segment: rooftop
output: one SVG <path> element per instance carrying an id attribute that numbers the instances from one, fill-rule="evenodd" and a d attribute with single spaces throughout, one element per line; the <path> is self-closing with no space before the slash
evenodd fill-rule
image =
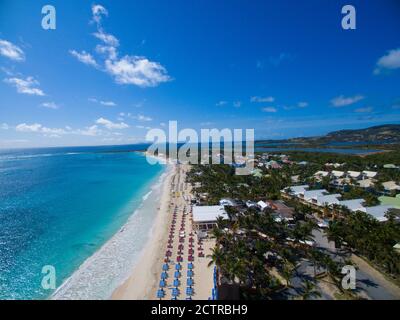
<path id="1" fill-rule="evenodd" d="M 229 217 L 228 216 L 225 211 L 224 206 L 194 206 L 193 209 L 193 222 L 215 222 L 219 216 L 220 217 L 227 219 Z"/>

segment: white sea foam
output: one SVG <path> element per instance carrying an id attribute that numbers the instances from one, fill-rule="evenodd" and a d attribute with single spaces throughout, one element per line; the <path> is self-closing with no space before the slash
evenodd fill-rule
<path id="1" fill-rule="evenodd" d="M 150 237 L 153 227 L 162 190 L 162 184 L 168 172 L 164 172 L 160 177 L 156 183 L 152 185 L 151 190 L 143 197 L 143 201 L 139 208 L 132 214 L 124 226 L 108 241 L 95 253 L 84 262 L 57 290 L 51 298 L 64 300 L 73 299 L 107 299 L 111 297 L 112 292 L 128 278 L 131 271 Z"/>

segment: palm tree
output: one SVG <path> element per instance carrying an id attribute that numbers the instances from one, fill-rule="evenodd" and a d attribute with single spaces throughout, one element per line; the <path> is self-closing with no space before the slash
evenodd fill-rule
<path id="1" fill-rule="evenodd" d="M 312 281 L 308 280 L 307 279 L 304 283 L 302 288 L 303 290 L 302 294 L 300 294 L 300 295 L 303 300 L 307 300 L 314 297 L 321 297 L 321 293 L 317 290 L 315 289 L 315 285 Z"/>

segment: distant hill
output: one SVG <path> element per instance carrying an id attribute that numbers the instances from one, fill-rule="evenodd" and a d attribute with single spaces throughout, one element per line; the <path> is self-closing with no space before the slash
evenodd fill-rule
<path id="1" fill-rule="evenodd" d="M 400 142 L 400 125 L 396 124 L 388 124 L 361 129 L 351 130 L 341 130 L 328 133 L 324 136 L 315 137 L 295 138 L 287 140 L 291 142 L 304 143 L 317 143 L 340 142 Z"/>
<path id="2" fill-rule="evenodd" d="M 263 140 L 263 142 L 275 142 L 305 144 L 324 144 L 332 142 L 365 142 L 369 143 L 380 142 L 387 142 L 400 143 L 400 124 L 389 124 L 385 125 L 375 126 L 367 128 L 352 130 L 342 130 L 331 132 L 323 136 L 307 137 L 301 137 L 282 140 Z"/>

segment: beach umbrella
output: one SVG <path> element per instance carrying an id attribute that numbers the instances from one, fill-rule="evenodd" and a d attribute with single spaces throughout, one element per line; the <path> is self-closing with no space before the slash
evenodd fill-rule
<path id="1" fill-rule="evenodd" d="M 165 287 L 166 285 L 166 284 L 165 280 L 160 280 L 159 286 L 161 287 Z"/>
<path id="2" fill-rule="evenodd" d="M 174 286 L 177 287 L 181 284 L 180 283 L 178 279 L 175 279 L 173 283 Z"/>
<path id="3" fill-rule="evenodd" d="M 169 268 L 168 264 L 164 263 L 166 264 L 163 264 L 162 269 L 163 271 L 167 271 Z"/>
<path id="4" fill-rule="evenodd" d="M 179 264 L 175 264 L 175 270 L 181 270 L 182 268 L 182 266 L 178 263 Z"/>
<path id="5" fill-rule="evenodd" d="M 189 287 L 186 289 L 186 295 L 191 296 L 193 295 L 193 288 Z"/>
<path id="6" fill-rule="evenodd" d="M 188 261 L 192 261 L 190 262 L 194 261 L 194 258 L 191 254 L 188 258 Z"/>
<path id="7" fill-rule="evenodd" d="M 163 280 L 167 278 L 168 276 L 167 271 L 166 273 L 165 271 L 161 273 L 161 279 L 163 279 Z"/>
<path id="8" fill-rule="evenodd" d="M 179 290 L 176 288 L 175 287 L 172 291 L 172 295 L 173 297 L 177 297 L 179 294 Z"/>
<path id="9" fill-rule="evenodd" d="M 175 278 L 179 278 L 181 275 L 179 271 L 175 271 L 174 276 Z"/>
<path id="10" fill-rule="evenodd" d="M 193 254 L 194 252 L 194 250 L 193 249 L 189 249 L 188 252 L 189 254 Z"/>
<path id="11" fill-rule="evenodd" d="M 184 247 L 181 243 L 178 247 L 178 249 L 183 249 Z"/>
<path id="12" fill-rule="evenodd" d="M 191 263 L 188 263 L 188 269 L 192 270 L 193 268 L 193 263 L 189 262 Z"/>
<path id="13" fill-rule="evenodd" d="M 194 242 L 194 240 L 191 236 L 189 239 L 189 242 Z"/>
<path id="14" fill-rule="evenodd" d="M 189 286 L 193 286 L 194 282 L 192 278 L 188 278 L 187 281 L 187 285 Z"/>
<path id="15" fill-rule="evenodd" d="M 187 277 L 193 277 L 194 276 L 194 272 L 192 270 L 188 270 L 187 273 Z"/>
<path id="16" fill-rule="evenodd" d="M 162 298 L 165 296 L 165 293 L 163 289 L 159 289 L 157 292 L 157 298 L 161 299 Z"/>

